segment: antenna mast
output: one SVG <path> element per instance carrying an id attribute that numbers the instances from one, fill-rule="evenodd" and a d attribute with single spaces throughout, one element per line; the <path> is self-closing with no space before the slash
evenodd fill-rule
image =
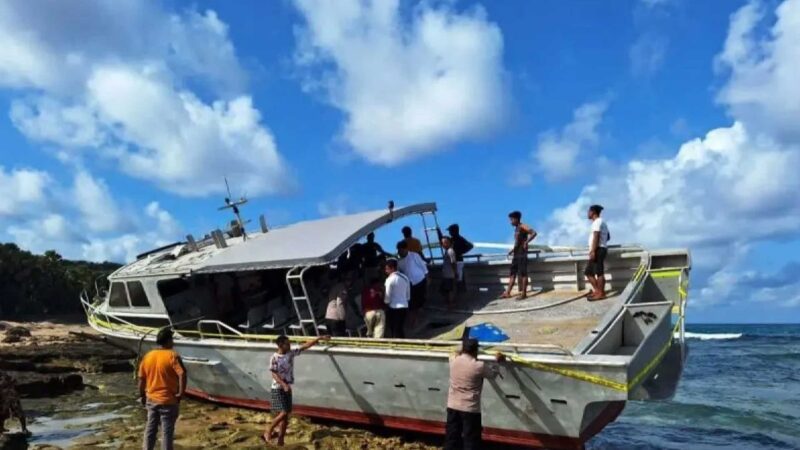
<path id="1" fill-rule="evenodd" d="M 220 210 L 231 209 L 236 219 L 235 224 L 239 229 L 244 240 L 246 240 L 247 236 L 245 230 L 245 223 L 242 219 L 240 213 L 239 206 L 246 204 L 248 200 L 242 195 L 239 200 L 231 200 L 232 196 L 227 177 L 224 177 L 227 193 L 227 197 L 224 198 L 225 204 L 217 209 Z"/>

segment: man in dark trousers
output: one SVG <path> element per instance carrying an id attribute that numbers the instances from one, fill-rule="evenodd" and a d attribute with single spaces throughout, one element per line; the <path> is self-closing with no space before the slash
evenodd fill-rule
<path id="1" fill-rule="evenodd" d="M 145 355 L 139 366 L 139 390 L 142 404 L 147 408 L 147 420 L 144 435 L 143 450 L 154 450 L 160 423 L 162 431 L 162 450 L 173 450 L 175 425 L 179 412 L 179 404 L 184 395 L 187 379 L 185 370 L 178 354 L 173 349 L 173 332 L 167 328 L 159 330 L 156 341 L 160 348 L 152 350 Z"/>
<path id="2" fill-rule="evenodd" d="M 455 253 L 456 253 L 458 273 L 458 288 L 459 292 L 465 292 L 464 260 L 464 255 L 473 249 L 474 245 L 460 234 L 460 229 L 459 225 L 454 223 L 450 225 L 447 229 L 450 235 Z"/>
<path id="3" fill-rule="evenodd" d="M 0 372 L 0 433 L 7 431 L 4 426 L 6 420 L 14 417 L 18 419 L 20 423 L 22 434 L 31 435 L 27 428 L 26 416 L 22 408 L 18 393 L 17 393 L 15 380 L 9 375 L 4 372 Z"/>
<path id="4" fill-rule="evenodd" d="M 476 450 L 481 448 L 481 436 L 482 432 L 480 399 L 485 378 L 492 379 L 499 375 L 499 368 L 497 364 L 483 362 L 478 360 L 479 345 L 476 339 L 470 338 L 463 341 L 461 352 L 450 359 L 450 377 L 447 408 L 446 434 L 444 450 Z M 497 362 L 502 362 L 506 359 L 503 354 L 498 352 L 495 357 Z"/>

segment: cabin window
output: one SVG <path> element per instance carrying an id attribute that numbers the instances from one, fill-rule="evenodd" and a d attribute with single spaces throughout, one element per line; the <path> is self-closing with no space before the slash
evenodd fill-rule
<path id="1" fill-rule="evenodd" d="M 132 307 L 150 307 L 150 305 L 143 287 L 142 283 L 138 281 L 127 282 L 128 291 L 130 298 L 130 302 Z"/>
<path id="2" fill-rule="evenodd" d="M 126 308 L 129 307 L 128 300 L 124 284 L 122 283 L 116 282 L 111 284 L 111 287 L 109 301 L 109 306 L 114 307 L 122 307 Z"/>
<path id="3" fill-rule="evenodd" d="M 162 299 L 164 299 L 189 290 L 191 286 L 186 280 L 182 279 L 171 279 L 169 280 L 162 280 L 157 282 L 157 287 L 160 295 Z"/>

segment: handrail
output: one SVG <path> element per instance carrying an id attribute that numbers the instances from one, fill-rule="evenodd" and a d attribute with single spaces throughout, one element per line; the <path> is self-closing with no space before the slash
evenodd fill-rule
<path id="1" fill-rule="evenodd" d="M 224 323 L 217 320 L 199 320 L 197 323 L 197 330 L 199 335 L 201 339 L 205 336 L 202 330 L 202 325 L 208 324 L 211 325 L 216 325 L 217 331 L 217 336 L 225 336 L 222 332 L 223 328 L 233 333 L 238 337 L 244 337 L 245 341 L 247 339 L 244 334 L 236 330 Z"/>
<path id="2" fill-rule="evenodd" d="M 449 341 L 410 339 L 389 339 L 355 338 L 334 337 L 328 342 L 329 346 L 380 348 L 403 350 L 440 350 L 453 351 L 461 342 L 457 340 Z M 196 336 L 200 338 L 240 339 L 244 341 L 264 341 L 268 342 L 277 340 L 278 335 L 252 335 L 242 333 L 221 322 L 214 320 L 199 320 L 197 330 L 187 330 L 175 329 L 176 333 L 182 336 Z M 550 354 L 554 351 L 567 356 L 574 356 L 571 351 L 561 346 L 552 344 L 499 343 L 480 342 L 482 347 L 496 351 L 506 350 L 517 354 L 525 352 Z M 218 327 L 218 333 L 208 333 L 202 331 L 202 324 L 212 324 Z M 292 336 L 291 339 L 296 342 L 304 342 L 316 338 L 311 336 Z M 149 335 L 154 328 L 145 333 L 143 327 L 137 327 L 132 330 L 135 334 Z M 224 334 L 220 332 L 223 327 L 233 334 Z"/>

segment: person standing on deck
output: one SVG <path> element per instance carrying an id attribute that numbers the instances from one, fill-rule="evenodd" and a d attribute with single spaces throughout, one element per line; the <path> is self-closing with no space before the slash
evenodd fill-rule
<path id="1" fill-rule="evenodd" d="M 328 330 L 331 335 L 337 337 L 346 336 L 346 301 L 349 295 L 351 283 L 352 272 L 345 275 L 347 282 L 336 282 L 329 292 L 328 297 L 329 301 L 327 307 L 325 317 L 325 323 Z"/>
<path id="2" fill-rule="evenodd" d="M 185 392 L 187 378 L 185 369 L 178 354 L 172 349 L 174 344 L 172 331 L 166 328 L 160 330 L 157 335 L 156 341 L 160 348 L 152 350 L 145 355 L 141 362 L 138 371 L 140 400 L 147 410 L 147 418 L 144 436 L 143 450 L 154 450 L 160 422 L 162 434 L 162 450 L 169 450 L 173 448 L 175 425 L 179 412 L 179 404 Z"/>
<path id="3" fill-rule="evenodd" d="M 515 282 L 517 278 L 519 282 L 519 290 L 520 294 L 518 298 L 519 300 L 526 298 L 527 294 L 528 277 L 527 272 L 529 243 L 537 236 L 537 232 L 530 226 L 521 222 L 522 213 L 518 211 L 512 211 L 508 216 L 511 224 L 514 228 L 514 242 L 513 247 L 508 253 L 512 258 L 510 269 L 510 276 L 508 288 L 501 296 L 501 298 L 509 298 Z"/>
<path id="4" fill-rule="evenodd" d="M 446 432 L 444 450 L 477 450 L 481 448 L 482 423 L 481 418 L 481 397 L 484 379 L 494 379 L 499 373 L 499 368 L 497 364 L 483 362 L 478 360 L 479 345 L 477 339 L 471 338 L 465 340 L 462 345 L 462 351 L 456 356 L 450 358 L 450 373 L 447 408 Z M 499 352 L 495 355 L 497 363 L 505 361 L 505 356 Z"/>
<path id="5" fill-rule="evenodd" d="M 408 226 L 404 226 L 401 231 L 404 237 L 403 241 L 407 244 L 408 251 L 416 253 L 420 255 L 424 260 L 423 248 L 420 240 L 412 236 L 412 229 Z"/>
<path id="6" fill-rule="evenodd" d="M 362 291 L 362 310 L 367 330 L 367 336 L 380 339 L 384 337 L 386 322 L 386 318 L 384 298 L 384 293 L 382 288 L 380 279 L 376 277 L 371 280 L 369 285 L 364 287 Z"/>
<path id="7" fill-rule="evenodd" d="M 607 225 L 600 216 L 603 209 L 601 205 L 593 205 L 589 207 L 587 214 L 588 219 L 592 221 L 588 244 L 589 244 L 589 259 L 586 268 L 584 272 L 593 289 L 592 293 L 588 297 L 589 301 L 599 300 L 605 297 L 605 286 L 604 263 L 607 253 L 607 243 L 610 238 L 610 234 Z"/>
<path id="8" fill-rule="evenodd" d="M 464 255 L 473 249 L 474 245 L 460 234 L 460 228 L 458 224 L 451 224 L 447 229 L 452 240 L 453 248 L 456 254 L 458 274 L 458 291 L 462 293 L 465 289 L 464 268 Z"/>
<path id="9" fill-rule="evenodd" d="M 278 426 L 277 446 L 283 446 L 292 406 L 292 386 L 294 382 L 294 359 L 304 351 L 312 347 L 322 340 L 329 340 L 330 336 L 321 336 L 305 343 L 297 349 L 292 350 L 289 338 L 282 334 L 276 339 L 277 351 L 270 359 L 270 371 L 272 376 L 271 393 L 271 409 L 273 413 L 277 413 L 261 438 L 268 444 L 274 436 L 274 430 Z"/>
<path id="10" fill-rule="evenodd" d="M 453 307 L 455 303 L 455 299 L 458 281 L 457 272 L 457 258 L 455 250 L 452 247 L 452 239 L 448 236 L 443 236 L 441 242 L 443 253 L 443 259 L 441 277 L 440 292 L 443 298 L 447 301 L 448 309 Z"/>
<path id="11" fill-rule="evenodd" d="M 378 275 L 378 269 L 382 259 L 388 255 L 379 243 L 375 242 L 375 234 L 371 232 L 366 236 L 367 242 L 361 246 L 363 261 L 363 266 L 365 270 L 365 278 L 370 279 Z"/>
<path id="12" fill-rule="evenodd" d="M 424 260 L 418 253 L 410 251 L 406 241 L 400 241 L 397 245 L 398 253 L 400 257 L 398 264 L 399 271 L 408 277 L 411 285 L 409 309 L 409 323 L 410 327 L 414 327 L 416 323 L 419 311 L 424 305 L 426 301 L 428 268 Z"/>
<path id="13" fill-rule="evenodd" d="M 385 263 L 385 273 L 387 277 L 385 281 L 385 302 L 388 306 L 387 315 L 387 322 L 391 338 L 405 338 L 404 325 L 409 305 L 411 288 L 409 278 L 398 271 L 398 264 L 397 260 L 391 259 Z"/>

